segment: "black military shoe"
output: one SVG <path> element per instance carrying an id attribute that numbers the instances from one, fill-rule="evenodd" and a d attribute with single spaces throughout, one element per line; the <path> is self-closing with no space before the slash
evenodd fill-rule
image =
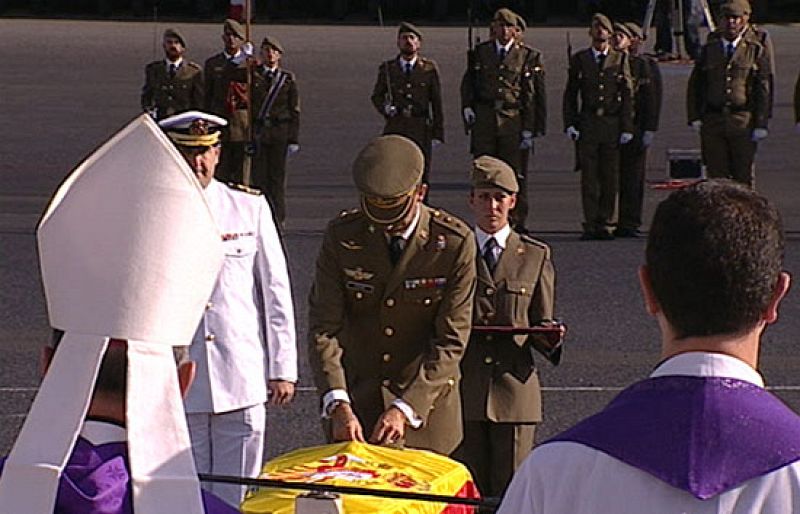
<path id="1" fill-rule="evenodd" d="M 621 238 L 640 238 L 641 234 L 638 229 L 632 228 L 617 228 L 614 233 L 614 236 Z"/>

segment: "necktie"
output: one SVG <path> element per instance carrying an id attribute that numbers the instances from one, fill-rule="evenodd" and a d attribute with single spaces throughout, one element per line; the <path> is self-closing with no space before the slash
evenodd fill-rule
<path id="1" fill-rule="evenodd" d="M 735 47 L 733 43 L 729 42 L 730 43 L 727 43 L 726 51 L 726 55 L 727 59 L 731 59 L 735 51 Z"/>
<path id="2" fill-rule="evenodd" d="M 486 263 L 489 270 L 493 273 L 496 267 L 497 263 L 497 257 L 495 251 L 498 245 L 496 240 L 494 237 L 490 237 L 484 245 L 483 258 Z"/>
<path id="3" fill-rule="evenodd" d="M 169 66 L 169 74 L 170 78 L 174 78 L 176 74 L 177 70 L 177 65 L 173 63 L 170 63 Z"/>
<path id="4" fill-rule="evenodd" d="M 271 81 L 273 77 L 274 74 L 272 70 L 270 69 L 265 69 L 264 75 L 266 80 Z"/>
<path id="5" fill-rule="evenodd" d="M 390 258 L 393 266 L 398 263 L 402 255 L 405 245 L 405 239 L 401 236 L 392 236 L 389 243 L 389 248 Z"/>
<path id="6" fill-rule="evenodd" d="M 406 62 L 404 66 L 405 66 L 405 73 L 406 75 L 410 75 L 412 70 L 412 66 L 411 63 Z"/>
<path id="7" fill-rule="evenodd" d="M 501 61 L 504 60 L 505 57 L 507 52 L 505 48 L 503 47 L 501 47 L 498 54 Z"/>
<path id="8" fill-rule="evenodd" d="M 607 54 L 601 53 L 597 55 L 597 62 L 599 67 L 602 68 L 605 60 L 606 59 L 606 55 Z"/>

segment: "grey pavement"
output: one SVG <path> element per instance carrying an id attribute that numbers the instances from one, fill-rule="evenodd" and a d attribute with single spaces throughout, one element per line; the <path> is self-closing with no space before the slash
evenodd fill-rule
<path id="1" fill-rule="evenodd" d="M 0 118 L 4 125 L 0 146 L 0 455 L 8 452 L 38 384 L 38 350 L 49 334 L 36 258 L 34 227 L 49 197 L 66 174 L 116 130 L 137 114 L 144 65 L 154 58 L 154 40 L 167 26 L 142 23 L 0 20 L 0 44 L 4 56 L 0 76 Z M 543 362 L 541 372 L 545 390 L 545 420 L 538 437 L 547 437 L 602 407 L 618 389 L 645 375 L 658 359 L 657 327 L 643 312 L 636 282 L 636 267 L 641 263 L 645 241 L 579 242 L 580 216 L 579 177 L 571 171 L 572 147 L 562 133 L 560 106 L 566 75 L 565 32 L 569 31 L 575 49 L 587 42 L 585 27 L 532 29 L 527 36 L 529 43 L 545 51 L 550 116 L 547 136 L 538 141 L 529 185 L 532 202 L 530 225 L 537 235 L 552 245 L 557 272 L 557 313 L 570 327 L 564 363 L 556 369 Z M 289 161 L 288 216 L 286 244 L 293 283 L 301 360 L 300 391 L 294 405 L 269 413 L 268 455 L 321 442 L 317 402 L 306 358 L 306 298 L 325 223 L 342 209 L 357 206 L 348 169 L 359 148 L 381 129 L 381 120 L 368 101 L 380 60 L 394 55 L 394 29 L 338 26 L 255 26 L 256 43 L 268 32 L 280 38 L 287 50 L 284 65 L 297 74 L 302 98 L 301 153 Z M 800 268 L 800 205 L 794 200 L 800 188 L 800 136 L 794 133 L 791 105 L 800 41 L 797 25 L 768 26 L 776 43 L 778 66 L 776 109 L 769 136 L 757 154 L 758 188 L 782 209 L 788 231 L 787 270 Z M 434 151 L 431 203 L 466 217 L 468 143 L 459 119 L 458 86 L 464 66 L 465 28 L 425 28 L 424 53 L 439 62 L 445 94 L 446 144 Z M 761 367 L 769 384 L 796 409 L 800 409 L 800 355 L 793 349 L 800 330 L 800 294 L 792 291 L 784 304 L 780 322 L 766 333 Z M 664 179 L 666 148 L 697 148 L 697 137 L 685 126 L 684 91 L 690 68 L 685 65 L 663 64 L 666 94 L 661 129 L 652 148 L 647 178 Z M 188 40 L 190 59 L 200 62 L 220 49 L 220 27 L 215 24 L 177 24 Z M 648 190 L 646 201 L 647 220 L 664 191 Z"/>

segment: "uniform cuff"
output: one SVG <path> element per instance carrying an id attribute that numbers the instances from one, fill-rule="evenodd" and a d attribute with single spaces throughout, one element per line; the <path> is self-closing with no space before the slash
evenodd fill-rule
<path id="1" fill-rule="evenodd" d="M 396 407 L 403 413 L 406 418 L 408 423 L 412 428 L 417 429 L 421 427 L 423 421 L 415 412 L 413 408 L 409 404 L 404 401 L 400 399 L 396 399 L 392 402 L 392 406 Z"/>
<path id="2" fill-rule="evenodd" d="M 322 402 L 323 403 L 322 408 L 321 417 L 325 419 L 329 418 L 331 414 L 330 410 L 333 406 L 334 402 L 341 401 L 348 403 L 351 403 L 349 395 L 344 389 L 332 389 L 323 395 Z"/>

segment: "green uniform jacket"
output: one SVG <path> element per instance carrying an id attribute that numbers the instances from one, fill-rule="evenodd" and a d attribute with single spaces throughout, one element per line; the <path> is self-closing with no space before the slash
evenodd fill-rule
<path id="1" fill-rule="evenodd" d="M 237 82 L 233 77 L 241 73 L 241 69 L 246 69 L 245 61 L 239 65 L 233 64 L 222 52 L 207 59 L 204 66 L 205 88 L 205 109 L 209 112 L 226 118 L 229 124 L 223 134 L 224 140 L 237 142 L 246 141 L 248 124 L 246 102 L 239 100 L 229 105 L 228 98 L 231 82 Z M 245 84 L 241 84 L 240 89 L 245 88 Z"/>
<path id="2" fill-rule="evenodd" d="M 535 367 L 533 355 L 535 350 L 529 337 L 524 335 L 512 336 L 473 334 L 462 364 L 462 397 L 465 419 L 471 421 L 488 421 L 510 423 L 539 423 L 542 418 L 540 383 Z M 552 319 L 554 310 L 555 272 L 547 245 L 530 237 L 511 232 L 493 275 L 489 271 L 482 256 L 477 258 L 477 283 L 473 315 L 474 325 L 493 325 L 527 327 L 539 321 Z"/>
<path id="3" fill-rule="evenodd" d="M 700 58 L 696 61 L 688 82 L 687 93 L 687 112 L 688 122 L 700 120 L 707 114 L 737 114 L 743 125 L 753 128 L 767 128 L 769 112 L 769 57 L 765 48 L 755 37 L 742 37 L 730 61 L 726 57 L 724 48 L 719 38 L 711 38 L 702 48 Z"/>
<path id="4" fill-rule="evenodd" d="M 273 79 L 266 77 L 262 68 L 253 69 L 252 91 L 253 107 L 252 113 L 257 133 L 266 138 L 270 130 L 275 127 L 286 126 L 288 138 L 287 144 L 299 144 L 300 101 L 296 78 L 292 72 L 280 69 L 279 70 L 286 74 L 286 80 L 279 90 L 271 107 L 264 119 L 258 120 L 264 103 L 273 83 Z"/>
<path id="5" fill-rule="evenodd" d="M 563 98 L 563 108 L 564 130 L 572 126 L 581 132 L 581 138 L 590 138 L 616 140 L 619 132 L 633 132 L 633 117 L 632 84 L 629 61 L 626 54 L 610 49 L 601 68 L 596 61 L 590 47 L 574 53 L 570 59 L 568 79 Z M 600 127 L 611 134 L 594 134 L 586 133 L 589 126 Z"/>
<path id="6" fill-rule="evenodd" d="M 435 61 L 419 56 L 417 62 L 408 76 L 401 68 L 397 58 L 382 63 L 379 67 L 378 74 L 371 98 L 372 103 L 380 114 L 385 117 L 386 123 L 384 133 L 398 134 L 403 135 L 417 142 L 424 148 L 432 138 L 444 141 L 444 128 L 440 81 L 437 67 Z M 390 117 L 386 116 L 384 106 L 390 103 L 390 96 L 392 104 L 397 108 L 397 115 Z M 391 95 L 387 95 L 387 68 L 388 70 L 388 79 L 391 89 Z"/>
<path id="7" fill-rule="evenodd" d="M 166 62 L 162 60 L 151 62 L 145 68 L 145 81 L 141 95 L 141 107 L 145 110 L 156 109 L 156 119 L 159 120 L 169 116 L 189 110 L 204 108 L 204 90 L 202 69 L 198 64 L 184 59 L 178 68 L 174 77 L 170 78 Z"/>
<path id="8" fill-rule="evenodd" d="M 375 226 L 358 210 L 343 214 L 328 226 L 317 263 L 315 280 L 311 290 L 309 320 L 310 342 L 309 356 L 320 393 L 342 388 L 349 393 L 353 408 L 368 436 L 382 412 L 398 397 L 409 404 L 424 422 L 418 430 L 407 427 L 405 445 L 450 454 L 462 439 L 459 365 L 469 338 L 475 282 L 475 239 L 470 229 L 461 220 L 421 204 L 418 224 L 399 262 L 392 268 L 384 232 Z"/>
<path id="9" fill-rule="evenodd" d="M 476 121 L 471 131 L 476 138 L 484 131 L 501 136 L 518 134 L 523 130 L 531 131 L 535 136 L 545 135 L 547 113 L 544 69 L 541 52 L 518 42 L 514 43 L 502 62 L 496 52 L 495 41 L 491 40 L 480 44 L 475 47 L 471 66 L 463 76 L 461 84 L 461 108 L 471 107 L 476 115 Z M 492 129 L 483 128 L 488 124 Z"/>
<path id="10" fill-rule="evenodd" d="M 662 89 L 660 72 L 656 61 L 646 57 L 629 55 L 632 80 L 632 89 L 634 101 L 634 125 L 637 132 L 650 131 L 654 132 L 658 130 L 661 102 Z"/>

